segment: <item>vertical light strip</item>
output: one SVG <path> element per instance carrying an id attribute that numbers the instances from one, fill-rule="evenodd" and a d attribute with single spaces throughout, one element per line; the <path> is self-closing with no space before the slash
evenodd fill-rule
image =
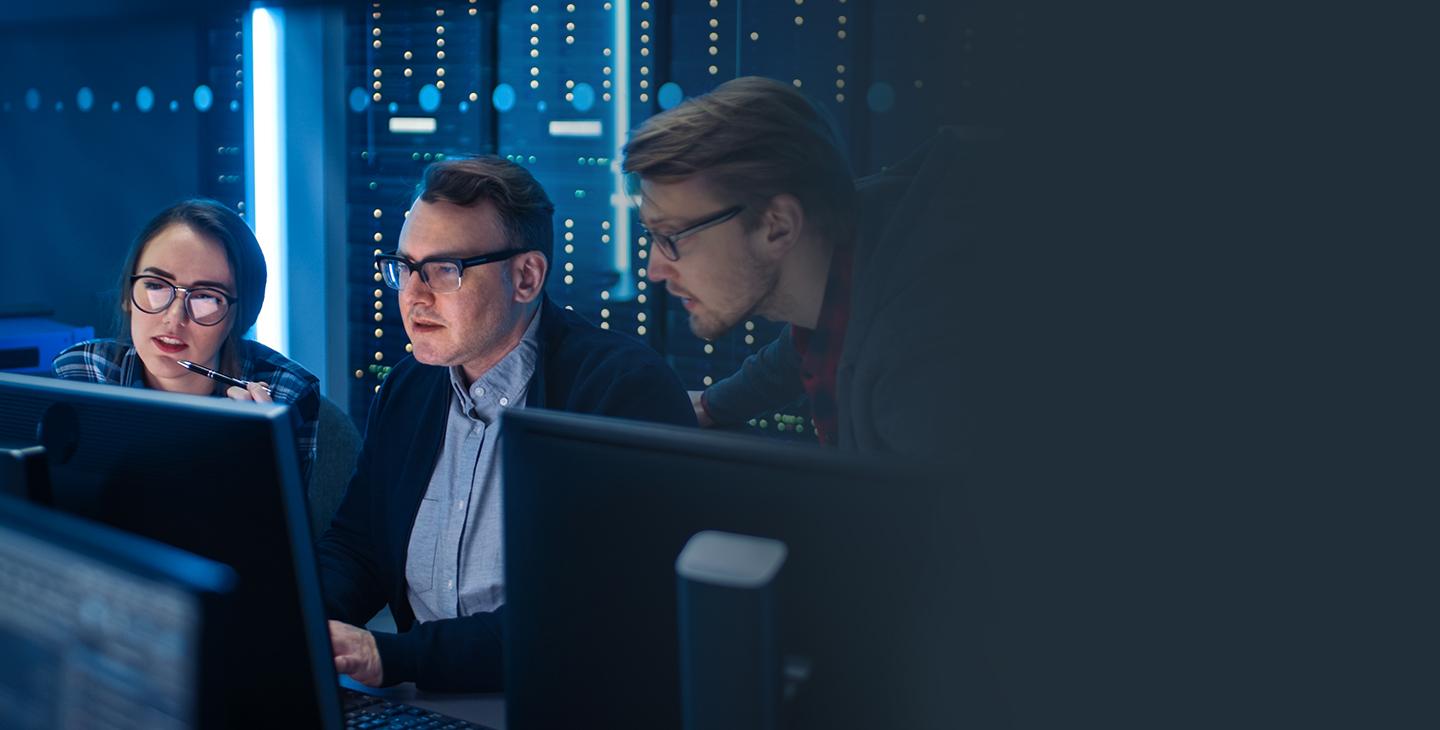
<path id="1" fill-rule="evenodd" d="M 738 78 L 743 75 L 741 67 L 741 54 L 742 40 L 744 35 L 742 14 L 744 2 L 738 1 L 734 3 L 736 7 L 735 18 L 735 25 L 733 29 L 732 34 L 735 38 L 734 78 Z"/>
<path id="2" fill-rule="evenodd" d="M 288 354 L 288 296 L 286 221 L 284 202 L 286 196 L 284 106 L 284 79 L 282 69 L 283 37 L 283 10 L 260 7 L 252 10 L 249 54 L 252 70 L 246 85 L 252 123 L 250 216 L 266 262 L 268 276 L 265 299 L 255 326 L 255 339 L 283 354 Z"/>
<path id="3" fill-rule="evenodd" d="M 630 30 L 629 1 L 617 0 L 613 3 L 614 13 L 614 67 L 616 71 L 612 129 L 614 147 L 611 159 L 611 168 L 614 179 L 614 190 L 611 197 L 615 223 L 614 266 L 620 277 L 612 292 L 613 296 L 622 299 L 631 299 L 635 295 L 634 278 L 630 268 L 631 261 L 630 248 L 633 244 L 631 236 L 631 203 L 626 191 L 625 181 L 621 166 L 622 150 L 630 128 L 630 98 L 632 91 L 629 84 L 630 67 L 629 36 Z"/>

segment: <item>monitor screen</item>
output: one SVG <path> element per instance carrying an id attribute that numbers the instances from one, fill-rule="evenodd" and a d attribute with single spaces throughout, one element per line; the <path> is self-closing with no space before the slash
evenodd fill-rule
<path id="1" fill-rule="evenodd" d="M 339 727 L 339 690 L 331 656 L 288 407 L 0 373 L 0 440 L 36 439 L 44 448 L 49 474 L 48 493 L 36 496 L 43 503 L 185 550 L 232 567 L 238 575 L 235 618 L 226 634 L 233 643 L 224 712 L 233 720 L 268 723 L 283 715 L 287 723 L 309 727 Z"/>
<path id="2" fill-rule="evenodd" d="M 902 727 L 1005 726 L 1008 715 L 982 637 L 988 609 L 986 572 L 958 477 L 839 456 L 830 450 L 743 436 L 526 409 L 507 413 L 502 440 L 505 486 L 507 723 L 517 729 L 578 725 L 672 728 L 681 725 L 675 560 L 691 536 L 707 529 L 781 540 L 789 550 L 777 589 L 780 650 L 784 655 L 806 659 L 811 673 L 784 708 L 789 727 Z"/>
<path id="3" fill-rule="evenodd" d="M 224 625 L 235 574 L 227 567 L 172 548 L 10 498 L 0 497 L 0 658 L 0 726 L 14 730 L 68 727 L 150 728 L 220 727 L 213 701 L 220 686 L 225 659 L 217 639 Z"/>

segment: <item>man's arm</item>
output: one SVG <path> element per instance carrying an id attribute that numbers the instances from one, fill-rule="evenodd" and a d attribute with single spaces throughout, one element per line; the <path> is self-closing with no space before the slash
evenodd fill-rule
<path id="1" fill-rule="evenodd" d="M 738 425 L 759 414 L 779 408 L 792 402 L 805 393 L 800 376 L 800 359 L 791 339 L 791 328 L 787 325 L 775 340 L 746 359 L 736 373 L 714 384 L 704 391 L 703 402 L 694 400 L 694 407 L 702 409 L 716 427 Z"/>
<path id="2" fill-rule="evenodd" d="M 690 401 L 676 373 L 656 357 L 641 364 L 630 362 L 595 371 L 590 382 L 578 389 L 582 394 L 574 409 L 577 412 L 636 420 L 696 427 L 696 421 Z"/>
<path id="3" fill-rule="evenodd" d="M 502 687 L 502 647 L 504 606 L 495 611 L 457 618 L 415 624 L 410 630 L 399 634 L 366 631 L 352 626 L 331 624 L 331 635 L 337 670 L 369 686 L 387 686 L 403 682 L 414 682 L 418 688 L 435 691 L 464 692 L 501 691 Z"/>
<path id="4" fill-rule="evenodd" d="M 376 535 L 380 530 L 375 509 L 377 497 L 372 476 L 372 460 L 377 446 L 382 440 L 378 423 L 385 391 L 384 387 L 373 401 L 368 420 L 365 439 L 352 477 L 331 524 L 319 540 L 316 548 L 320 581 L 327 616 L 349 624 L 363 625 L 386 603 L 386 596 L 376 558 Z"/>
<path id="5" fill-rule="evenodd" d="M 974 414 L 972 405 L 965 400 L 960 384 L 969 380 L 955 374 L 964 371 L 964 360 L 939 348 L 925 348 L 895 356 L 892 363 L 869 383 L 867 400 L 870 405 L 868 427 L 881 441 L 870 447 L 883 452 L 937 458 L 962 462 L 968 461 L 974 432 Z M 935 365 L 943 363 L 949 367 L 945 370 Z"/>

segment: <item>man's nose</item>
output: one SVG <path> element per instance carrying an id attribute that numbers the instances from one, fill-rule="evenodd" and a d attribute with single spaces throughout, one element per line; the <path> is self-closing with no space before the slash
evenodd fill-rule
<path id="1" fill-rule="evenodd" d="M 423 280 L 418 270 L 412 270 L 402 282 L 403 288 L 399 290 L 398 295 L 402 305 L 407 302 L 428 301 L 433 297 L 433 292 Z"/>
<path id="2" fill-rule="evenodd" d="M 650 264 L 647 269 L 647 278 L 654 282 L 662 282 L 673 277 L 674 272 L 673 265 L 669 260 L 662 255 L 650 257 Z"/>

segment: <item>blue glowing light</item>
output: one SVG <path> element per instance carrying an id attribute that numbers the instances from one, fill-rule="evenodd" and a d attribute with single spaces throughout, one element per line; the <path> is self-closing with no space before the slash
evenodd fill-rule
<path id="1" fill-rule="evenodd" d="M 516 91 L 508 82 L 497 85 L 492 93 L 492 102 L 497 111 L 504 112 L 508 112 L 513 108 L 516 101 Z"/>
<path id="2" fill-rule="evenodd" d="M 92 90 L 88 87 L 83 87 L 77 92 L 76 99 L 76 105 L 79 110 L 83 112 L 90 111 L 94 103 L 94 95 Z"/>
<path id="3" fill-rule="evenodd" d="M 572 101 L 574 108 L 581 112 L 587 112 L 593 107 L 596 99 L 596 95 L 593 87 L 587 83 L 582 82 L 576 85 L 572 92 Z"/>
<path id="4" fill-rule="evenodd" d="M 671 109 L 680 103 L 684 97 L 683 91 L 680 85 L 674 82 L 667 82 L 660 87 L 658 91 L 657 98 L 660 108 L 664 110 Z"/>
<path id="5" fill-rule="evenodd" d="M 893 109 L 895 102 L 895 91 L 890 84 L 882 82 L 872 84 L 867 94 L 867 104 L 872 111 L 879 113 L 884 113 Z"/>
<path id="6" fill-rule="evenodd" d="M 432 84 L 427 84 L 420 89 L 419 96 L 419 103 L 422 109 L 427 112 L 434 112 L 439 108 L 441 101 L 441 93 L 437 87 Z"/>
<path id="7" fill-rule="evenodd" d="M 288 320 L 287 213 L 282 203 L 287 194 L 288 178 L 283 161 L 287 158 L 285 114 L 281 51 L 284 47 L 284 9 L 260 7 L 252 9 L 249 38 L 251 63 L 250 74 L 246 84 L 253 144 L 250 153 L 252 190 L 250 213 L 270 278 L 254 329 L 256 339 L 283 353 L 289 350 Z"/>
<path id="8" fill-rule="evenodd" d="M 206 85 L 202 84 L 197 86 L 193 94 L 193 102 L 196 109 L 202 112 L 206 112 L 212 107 L 214 99 L 213 91 Z"/>
<path id="9" fill-rule="evenodd" d="M 135 100 L 137 108 L 142 112 L 149 112 L 153 107 L 155 99 L 154 92 L 147 86 L 142 86 L 137 90 Z"/>

